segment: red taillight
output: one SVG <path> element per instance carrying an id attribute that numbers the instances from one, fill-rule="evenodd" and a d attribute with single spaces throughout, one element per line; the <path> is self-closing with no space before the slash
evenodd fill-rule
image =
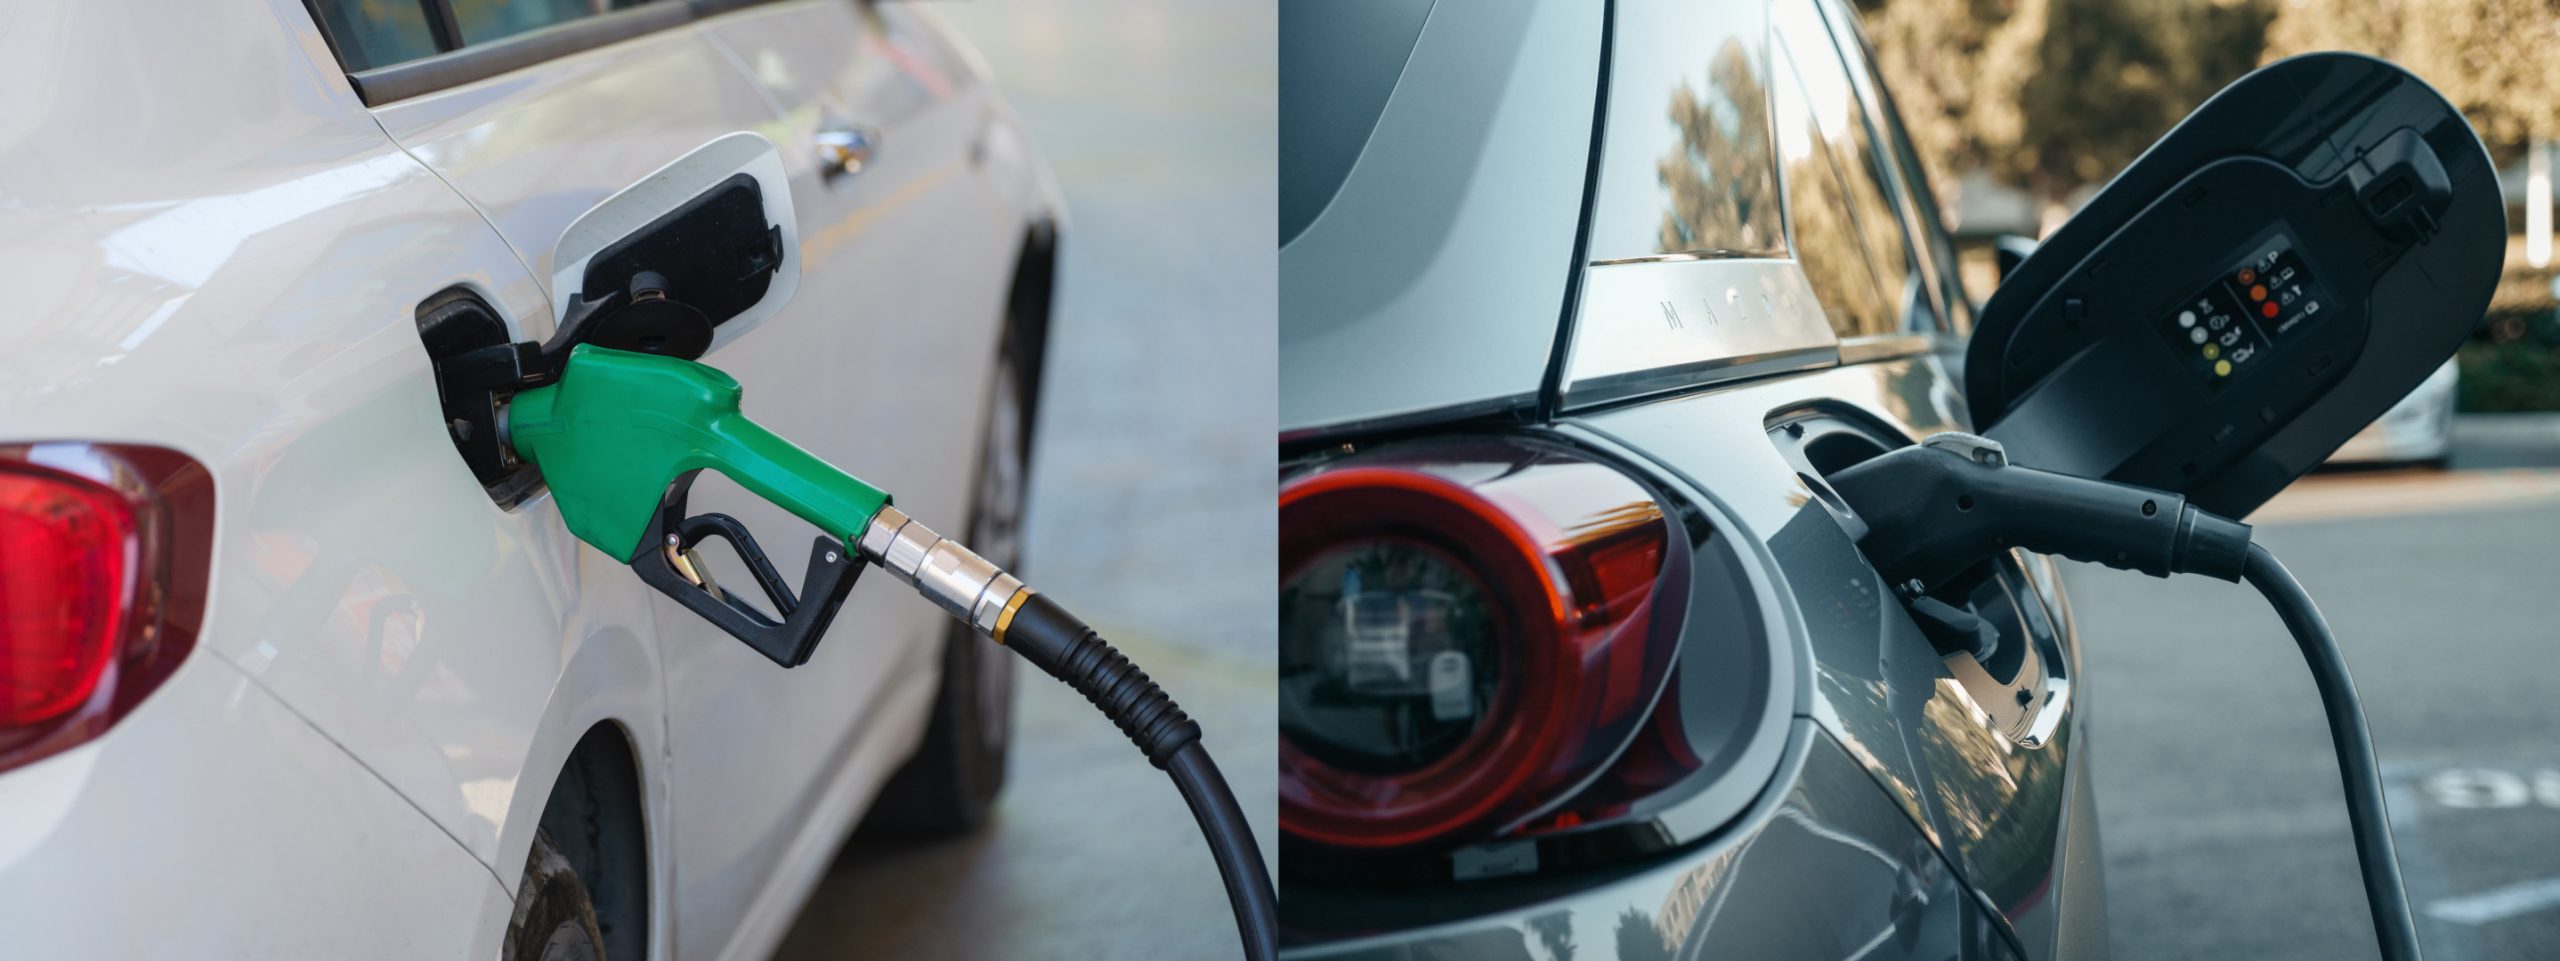
<path id="1" fill-rule="evenodd" d="M 23 727 L 56 719 L 91 698 L 110 661 L 133 590 L 131 563 L 136 553 L 134 506 L 112 489 L 82 478 L 18 464 L 0 468 L 0 547 L 0 625 L 0 728 Z"/>
<path id="2" fill-rule="evenodd" d="M 0 446 L 0 771 L 92 739 L 122 716 L 170 672 L 191 646 L 203 605 L 203 583 L 210 545 L 210 481 L 196 462 L 161 448 L 58 443 Z"/>
<path id="3" fill-rule="evenodd" d="M 1584 783 L 1623 747 L 1662 688 L 1678 614 L 1677 535 L 1654 496 L 1619 469 L 1554 449 L 1485 441 L 1357 460 L 1291 479 L 1280 493 L 1281 631 L 1281 816 L 1284 831 L 1300 839 L 1342 848 L 1399 849 L 1501 828 L 1540 814 Z"/>

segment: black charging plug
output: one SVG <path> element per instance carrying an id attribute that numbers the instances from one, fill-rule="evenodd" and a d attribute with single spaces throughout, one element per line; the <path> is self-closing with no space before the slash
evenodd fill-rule
<path id="1" fill-rule="evenodd" d="M 1844 469 L 1828 478 L 1833 488 L 1869 528 L 1859 547 L 1893 585 L 1918 581 L 1926 591 L 1938 588 L 2004 550 L 2017 548 L 2161 576 L 2190 572 L 2236 582 L 2242 577 L 2250 541 L 2249 526 L 2196 508 L 2178 494 L 2033 469 L 2009 463 L 2000 444 L 1972 434 L 1945 433 Z"/>

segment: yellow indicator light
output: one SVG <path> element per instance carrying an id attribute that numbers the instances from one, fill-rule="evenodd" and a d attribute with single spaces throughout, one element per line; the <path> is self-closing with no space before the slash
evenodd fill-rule
<path id="1" fill-rule="evenodd" d="M 2209 360 L 2218 358 L 2220 354 L 2220 349 L 2218 344 L 2214 343 L 2208 343 L 2203 348 L 2203 356 Z"/>
<path id="2" fill-rule="evenodd" d="M 2232 363 L 2228 360 L 2221 360 L 2216 362 L 2214 370 L 2218 376 L 2226 376 L 2232 371 Z"/>

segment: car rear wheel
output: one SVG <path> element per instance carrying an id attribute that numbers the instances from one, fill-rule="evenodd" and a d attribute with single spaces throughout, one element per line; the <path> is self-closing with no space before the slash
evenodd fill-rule
<path id="1" fill-rule="evenodd" d="M 888 782 L 869 819 L 885 829 L 932 835 L 958 834 L 983 825 L 1004 782 L 1013 716 L 1014 658 L 955 619 L 944 635 L 941 682 L 929 725 L 915 756 Z M 963 544 L 1008 571 L 1017 569 L 1027 474 L 1031 410 L 1010 336 L 997 364 L 982 437 L 972 509 Z"/>
<path id="2" fill-rule="evenodd" d="M 501 961 L 603 961 L 602 939 L 595 910 L 587 889 L 571 862 L 558 850 L 547 832 L 538 831 L 524 870 L 501 952 Z"/>

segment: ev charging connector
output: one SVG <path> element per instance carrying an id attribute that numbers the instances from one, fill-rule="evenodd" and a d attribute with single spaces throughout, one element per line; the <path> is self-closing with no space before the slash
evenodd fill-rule
<path id="1" fill-rule="evenodd" d="M 1877 571 L 1904 589 L 1904 600 L 1924 634 L 1946 654 L 1986 655 L 1996 640 L 1967 614 L 1929 596 L 2011 547 L 2165 577 L 2189 572 L 2252 585 L 2274 606 L 2301 649 L 2319 691 L 2338 763 L 2377 943 L 2387 961 L 2421 961 L 2413 917 L 2397 858 L 2369 728 L 2335 637 L 2303 588 L 2265 548 L 2252 543 L 2250 526 L 2192 506 L 2180 494 L 2013 465 L 2001 444 L 1973 434 L 1943 433 L 1838 471 L 1829 481 L 1866 529 L 1857 544 Z"/>

